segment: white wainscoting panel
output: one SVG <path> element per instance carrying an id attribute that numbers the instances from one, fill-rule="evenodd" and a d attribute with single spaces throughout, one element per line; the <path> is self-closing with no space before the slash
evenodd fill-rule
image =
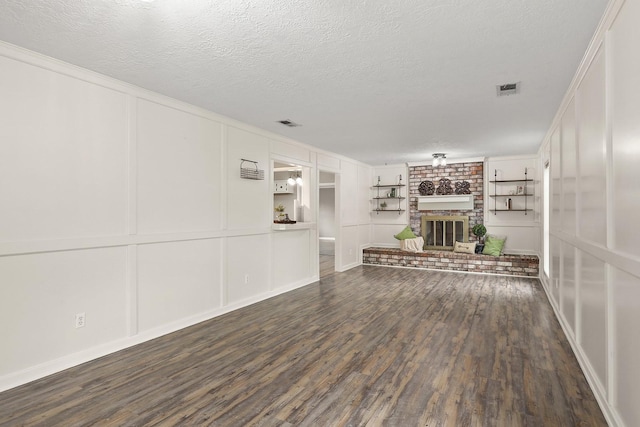
<path id="1" fill-rule="evenodd" d="M 358 181 L 357 183 L 358 187 L 357 192 L 358 218 L 358 224 L 368 224 L 371 219 L 370 213 L 371 211 L 371 205 L 370 192 L 372 168 L 358 164 Z"/>
<path id="2" fill-rule="evenodd" d="M 562 166 L 561 159 L 561 129 L 559 125 L 551 135 L 550 142 L 550 167 L 551 183 L 550 188 L 551 194 L 550 201 L 551 205 L 550 220 L 550 228 L 553 230 L 560 230 L 562 226 L 561 208 L 562 206 L 562 177 L 561 170 Z"/>
<path id="3" fill-rule="evenodd" d="M 145 331 L 221 307 L 221 241 L 217 239 L 196 240 L 139 245 L 137 251 L 138 299 L 138 323 L 140 331 Z"/>
<path id="4" fill-rule="evenodd" d="M 346 226 L 341 228 L 341 236 L 342 250 L 340 263 L 341 271 L 357 265 L 359 257 L 358 256 L 358 251 L 360 250 L 358 240 L 358 226 Z"/>
<path id="5" fill-rule="evenodd" d="M 359 248 L 358 250 L 359 262 L 361 262 L 362 253 L 361 252 L 361 248 L 369 246 L 372 241 L 371 236 L 371 224 L 358 225 L 358 240 Z"/>
<path id="6" fill-rule="evenodd" d="M 605 285 L 606 275 L 605 263 L 583 251 L 578 251 L 580 258 L 580 282 L 579 286 L 580 322 L 580 336 L 578 340 L 588 358 L 601 386 L 605 388 L 607 383 L 607 306 L 604 302 L 608 299 Z"/>
<path id="7" fill-rule="evenodd" d="M 560 305 L 560 287 L 559 287 L 561 278 L 560 274 L 561 252 L 562 245 L 560 240 L 555 236 L 551 236 L 550 247 L 551 257 L 550 270 L 551 270 L 550 274 L 551 282 L 550 280 L 551 294 L 554 304 L 557 309 Z"/>
<path id="8" fill-rule="evenodd" d="M 269 142 L 267 138 L 229 125 L 227 129 L 226 161 L 228 186 L 227 191 L 227 228 L 232 229 L 267 227 L 271 225 L 273 216 L 270 208 L 273 195 L 268 187 L 270 170 L 269 157 Z M 265 180 L 240 179 L 240 166 L 242 158 L 258 162 L 258 168 L 265 170 Z M 246 163 L 243 166 L 252 167 Z"/>
<path id="9" fill-rule="evenodd" d="M 311 269 L 309 250 L 311 234 L 313 230 L 309 229 L 278 232 L 272 233 L 272 248 L 273 288 L 275 289 L 298 283 L 313 276 Z"/>
<path id="10" fill-rule="evenodd" d="M 12 241 L 116 235 L 125 233 L 127 216 L 127 96 L 123 93 L 4 57 L 0 55 L 0 115 L 3 123 L 0 127 L 0 193 L 0 241 Z"/>
<path id="11" fill-rule="evenodd" d="M 231 237 L 227 239 L 227 254 L 226 289 L 227 305 L 235 304 L 248 299 L 260 300 L 259 296 L 268 292 L 271 288 L 271 258 L 270 254 L 271 246 L 269 233 L 245 236 Z"/>
<path id="12" fill-rule="evenodd" d="M 576 221 L 576 161 L 577 155 L 576 140 L 575 101 L 573 98 L 563 115 L 562 120 L 561 154 L 562 164 L 562 206 L 563 210 L 562 217 L 562 231 L 571 235 L 575 235 Z"/>
<path id="13" fill-rule="evenodd" d="M 0 341 L 3 349 L 0 353 L 0 376 L 6 375 L 60 358 L 67 355 L 125 337 L 127 333 L 126 288 L 126 272 L 127 252 L 125 246 L 112 248 L 68 251 L 16 256 L 0 257 L 0 275 L 2 282 L 0 289 L 0 324 L 4 325 L 0 330 Z M 81 328 L 75 328 L 75 315 L 79 313 L 85 313 L 86 325 Z"/>
<path id="14" fill-rule="evenodd" d="M 138 100 L 137 111 L 138 124 L 137 133 L 138 231 L 141 235 L 165 232 L 204 231 L 220 230 L 221 202 L 220 197 L 221 131 L 222 127 L 220 123 L 166 106 L 143 100 Z"/>
<path id="15" fill-rule="evenodd" d="M 341 224 L 346 225 L 353 225 L 357 223 L 359 217 L 358 212 L 358 201 L 357 197 L 358 183 L 358 166 L 355 164 L 350 162 L 342 161 L 342 168 L 339 178 L 340 212 Z"/>
<path id="16" fill-rule="evenodd" d="M 640 394 L 640 363 L 638 363 L 640 352 L 640 310 L 638 310 L 638 301 L 640 301 L 640 278 L 628 274 L 616 268 L 612 268 L 612 293 L 613 304 L 616 308 L 611 317 L 615 326 L 615 334 L 613 338 L 614 346 L 615 382 L 615 406 L 627 426 L 640 426 L 640 406 L 637 401 Z"/>
<path id="17" fill-rule="evenodd" d="M 331 171 L 336 172 L 340 171 L 341 162 L 339 158 L 329 155 L 325 153 L 317 153 L 317 164 L 319 169 Z"/>
<path id="18" fill-rule="evenodd" d="M 637 224 L 640 211 L 640 186 L 637 179 L 640 162 L 640 122 L 639 118 L 640 104 L 640 55 L 638 51 L 640 6 L 638 1 L 626 1 L 610 32 L 612 46 L 611 65 L 614 74 L 610 79 L 615 83 L 611 85 L 611 108 L 613 112 L 611 119 L 613 131 L 612 138 L 612 153 L 613 203 L 616 207 L 613 214 L 616 225 L 614 235 L 615 249 L 640 258 L 640 246 L 638 242 L 638 233 L 630 233 L 629 229 Z"/>
<path id="19" fill-rule="evenodd" d="M 606 219 L 606 185 L 605 172 L 606 148 L 605 135 L 606 131 L 605 114 L 605 64 L 603 48 L 596 55 L 578 90 L 577 98 L 577 109 L 579 116 L 577 121 L 579 164 L 579 222 L 578 230 L 581 238 L 605 246 L 607 241 Z"/>
<path id="20" fill-rule="evenodd" d="M 560 288 L 561 311 L 566 320 L 568 325 L 571 329 L 571 333 L 575 338 L 576 330 L 576 306 L 577 302 L 576 274 L 575 268 L 576 262 L 575 248 L 571 245 L 563 241 L 562 244 L 562 258 Z"/>
<path id="21" fill-rule="evenodd" d="M 306 163 L 310 162 L 310 153 L 309 149 L 300 145 L 295 145 L 276 140 L 270 140 L 270 146 L 271 154 L 275 154 L 283 156 L 288 158 Z"/>

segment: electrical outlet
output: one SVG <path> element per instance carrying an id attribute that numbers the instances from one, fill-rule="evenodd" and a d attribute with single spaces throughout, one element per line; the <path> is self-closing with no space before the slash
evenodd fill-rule
<path id="1" fill-rule="evenodd" d="M 244 283 L 247 284 L 249 283 L 249 275 L 247 274 L 245 274 L 244 279 Z"/>
<path id="2" fill-rule="evenodd" d="M 77 313 L 75 316 L 75 328 L 81 328 L 85 326 L 86 322 L 86 317 L 84 312 L 80 313 Z"/>

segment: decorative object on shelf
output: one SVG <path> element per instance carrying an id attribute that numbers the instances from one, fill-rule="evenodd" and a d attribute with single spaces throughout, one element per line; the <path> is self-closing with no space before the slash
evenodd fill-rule
<path id="1" fill-rule="evenodd" d="M 418 190 L 421 196 L 433 195 L 435 191 L 435 187 L 432 181 L 422 181 L 419 185 Z"/>
<path id="2" fill-rule="evenodd" d="M 297 221 L 289 219 L 287 214 L 284 220 L 274 220 L 274 223 L 279 224 L 296 224 L 297 222 Z"/>
<path id="3" fill-rule="evenodd" d="M 471 184 L 467 181 L 460 181 L 455 183 L 455 194 L 471 194 L 470 185 Z"/>
<path id="4" fill-rule="evenodd" d="M 488 196 L 494 199 L 494 209 L 490 209 L 496 216 L 498 212 L 515 212 L 517 211 L 522 212 L 526 215 L 532 210 L 529 206 L 529 198 L 535 195 L 528 192 L 528 183 L 535 181 L 528 178 L 528 169 L 524 168 L 524 179 L 519 179 L 497 180 L 497 169 L 494 170 L 494 179 L 489 182 L 494 184 L 493 193 Z M 516 186 L 509 189 L 505 188 L 505 184 L 512 184 L 517 182 Z M 515 207 L 512 200 L 516 200 Z M 520 203 L 523 198 L 525 203 Z M 499 198 L 501 205 L 498 205 Z M 501 206 L 504 200 L 504 207 Z"/>
<path id="5" fill-rule="evenodd" d="M 375 202 L 375 207 L 373 210 L 377 214 L 382 211 L 391 212 L 398 212 L 399 215 L 405 211 L 402 207 L 402 201 L 406 199 L 402 195 L 402 188 L 406 186 L 402 182 L 402 176 L 400 175 L 398 180 L 399 184 L 380 184 L 380 176 L 378 178 L 377 184 L 372 187 L 376 190 L 376 196 L 372 198 Z M 397 200 L 397 209 L 393 208 L 387 209 L 387 200 Z"/>
<path id="6" fill-rule="evenodd" d="M 284 213 L 285 209 L 285 208 L 281 203 L 274 208 L 274 210 L 277 214 L 276 217 L 276 221 L 283 221 L 288 216 Z"/>
<path id="7" fill-rule="evenodd" d="M 436 191 L 437 196 L 438 195 L 449 195 L 453 193 L 453 190 L 451 186 L 451 182 L 448 178 L 443 178 L 439 180 L 439 185 Z"/>
<path id="8" fill-rule="evenodd" d="M 432 163 L 433 167 L 443 166 L 443 167 L 447 165 L 446 157 L 445 153 L 434 153 L 433 156 L 433 161 Z"/>
<path id="9" fill-rule="evenodd" d="M 264 180 L 264 170 L 258 169 L 258 162 L 246 159 L 241 159 L 240 171 L 240 175 L 241 179 Z M 244 162 L 254 163 L 253 167 L 243 167 Z"/>

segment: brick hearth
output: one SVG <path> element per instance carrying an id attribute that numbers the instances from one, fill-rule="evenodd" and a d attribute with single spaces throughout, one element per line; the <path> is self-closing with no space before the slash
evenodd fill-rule
<path id="1" fill-rule="evenodd" d="M 486 255 L 458 253 L 447 251 L 441 251 L 431 250 L 418 253 L 407 252 L 396 248 L 385 248 L 372 247 L 363 250 L 363 264 L 394 266 L 473 272 L 478 273 L 538 277 L 539 273 L 539 258 L 534 255 L 504 255 L 497 257 Z"/>

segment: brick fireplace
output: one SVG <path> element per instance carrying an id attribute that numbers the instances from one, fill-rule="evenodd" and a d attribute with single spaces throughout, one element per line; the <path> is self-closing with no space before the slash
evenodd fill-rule
<path id="1" fill-rule="evenodd" d="M 468 216 L 468 241 L 477 241 L 476 237 L 470 231 L 476 223 L 483 223 L 484 204 L 483 183 L 483 162 L 469 162 L 465 163 L 455 163 L 442 167 L 434 167 L 430 165 L 409 166 L 408 194 L 409 198 L 410 226 L 417 235 L 422 235 L 421 224 L 423 215 L 438 216 Z M 418 210 L 418 199 L 420 195 L 418 188 L 422 181 L 432 181 L 436 189 L 441 178 L 446 178 L 451 181 L 451 185 L 455 188 L 455 183 L 465 181 L 469 182 L 469 189 L 474 198 L 473 209 L 465 210 Z"/>

